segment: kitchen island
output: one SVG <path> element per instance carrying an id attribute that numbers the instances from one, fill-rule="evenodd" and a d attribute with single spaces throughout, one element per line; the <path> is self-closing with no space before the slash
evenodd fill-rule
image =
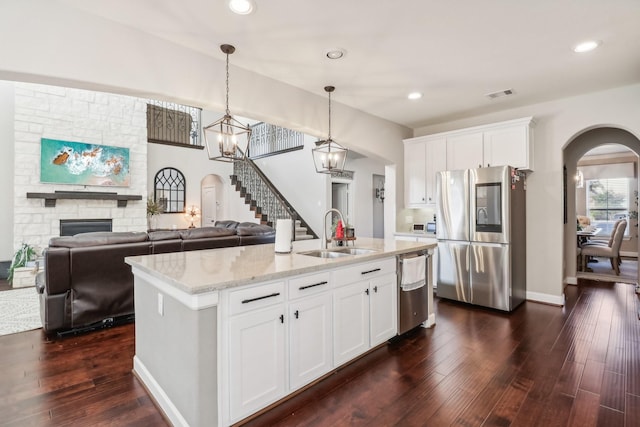
<path id="1" fill-rule="evenodd" d="M 359 356 L 383 344 L 397 333 L 397 301 L 396 256 L 421 251 L 431 252 L 437 243 L 358 238 L 356 248 L 330 248 L 337 250 L 351 250 L 352 254 L 319 251 L 320 240 L 294 242 L 292 254 L 275 254 L 273 244 L 162 254 L 127 258 L 135 277 L 134 287 L 136 316 L 134 371 L 173 425 L 198 426 L 231 425 L 305 387 Z M 434 324 L 432 282 L 428 280 L 429 318 L 424 327 Z"/>

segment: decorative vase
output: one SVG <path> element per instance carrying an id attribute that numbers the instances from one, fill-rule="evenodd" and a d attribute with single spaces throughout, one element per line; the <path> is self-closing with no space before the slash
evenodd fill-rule
<path id="1" fill-rule="evenodd" d="M 148 228 L 149 230 L 153 230 L 157 228 L 157 215 L 151 215 L 149 216 L 148 217 Z"/>

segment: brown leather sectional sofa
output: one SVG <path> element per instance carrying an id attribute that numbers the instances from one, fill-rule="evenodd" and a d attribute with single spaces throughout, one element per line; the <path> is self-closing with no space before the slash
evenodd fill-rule
<path id="1" fill-rule="evenodd" d="M 110 325 L 117 322 L 134 320 L 133 277 L 130 266 L 123 261 L 125 257 L 132 256 L 270 243 L 275 241 L 275 230 L 270 227 L 253 223 L 240 223 L 233 221 L 218 221 L 215 226 L 191 229 L 142 232 L 99 232 L 52 238 L 44 252 L 46 269 L 36 277 L 36 289 L 39 294 L 42 325 L 46 333 L 65 331 L 73 333 Z"/>

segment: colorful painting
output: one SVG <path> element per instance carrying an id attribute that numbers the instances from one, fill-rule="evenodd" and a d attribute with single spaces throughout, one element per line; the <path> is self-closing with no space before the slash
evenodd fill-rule
<path id="1" fill-rule="evenodd" d="M 41 138 L 41 157 L 40 180 L 44 183 L 57 183 L 83 185 L 108 186 L 130 186 L 129 149 L 125 148 Z"/>

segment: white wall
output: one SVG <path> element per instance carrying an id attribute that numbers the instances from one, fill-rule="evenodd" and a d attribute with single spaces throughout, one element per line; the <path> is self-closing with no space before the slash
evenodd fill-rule
<path id="1" fill-rule="evenodd" d="M 472 126 L 529 116 L 533 116 L 535 120 L 534 152 L 535 170 L 527 178 L 527 282 L 529 298 L 558 303 L 563 302 L 563 196 L 562 191 L 563 147 L 577 135 L 591 128 L 602 126 L 610 126 L 622 128 L 640 138 L 640 84 L 533 105 L 452 122 L 416 129 L 415 137 Z"/>
<path id="2" fill-rule="evenodd" d="M 373 177 L 374 174 L 385 175 L 385 169 L 383 164 L 368 158 L 360 158 L 349 162 L 346 168 L 354 171 L 354 179 L 350 187 L 351 194 L 350 195 L 353 199 L 353 207 L 354 219 L 352 224 L 355 228 L 356 236 L 367 237 L 373 237 L 373 200 L 375 199 Z M 386 199 L 384 203 L 389 203 Z"/>
<path id="3" fill-rule="evenodd" d="M 311 151 L 315 146 L 316 138 L 305 134 L 305 144 L 304 149 L 256 160 L 256 163 L 317 234 L 321 236 L 323 215 L 331 205 L 331 176 L 327 174 L 320 174 L 315 171 Z M 356 229 L 356 234 L 363 237 L 371 237 L 373 226 L 371 206 L 372 178 L 373 173 L 384 175 L 384 164 L 377 159 L 359 157 L 353 160 L 348 154 L 345 166 L 345 170 L 354 171 L 354 179 L 350 181 L 340 181 L 350 183 L 350 192 L 352 211 L 352 224 Z"/>
<path id="4" fill-rule="evenodd" d="M 161 168 L 172 167 L 177 169 L 183 173 L 186 183 L 186 207 L 194 205 L 201 209 L 201 182 L 206 176 L 211 174 L 220 176 L 222 183 L 221 189 L 217 189 L 220 202 L 218 220 L 230 219 L 242 222 L 246 221 L 257 222 L 256 218 L 235 189 L 230 183 L 230 176 L 234 170 L 231 163 L 209 160 L 206 149 L 189 149 L 181 147 L 151 143 L 147 145 L 147 169 L 148 191 L 147 195 L 152 194 L 155 175 Z M 187 228 L 190 223 L 183 214 L 161 214 L 158 219 L 157 228 L 171 228 L 174 224 L 179 228 Z M 202 122 L 206 124 L 212 123 L 219 118 L 222 114 L 209 111 L 202 111 Z M 199 222 L 194 225 L 200 226 Z"/>
<path id="5" fill-rule="evenodd" d="M 14 250 L 13 245 L 13 215 L 14 179 L 13 168 L 14 146 L 13 142 L 14 138 L 14 88 L 12 82 L 0 81 L 0 130 L 0 144 L 2 144 L 2 155 L 0 155 L 0 194 L 2 194 L 0 205 L 0 244 L 0 261 L 9 261 L 12 259 Z"/>
<path id="6" fill-rule="evenodd" d="M 146 104 L 138 99 L 127 96 L 35 84 L 15 83 L 15 90 L 15 151 L 13 170 L 15 176 L 13 205 L 14 211 L 13 244 L 15 249 L 23 242 L 42 247 L 47 246 L 50 238 L 59 235 L 59 219 L 90 219 L 112 218 L 114 231 L 144 231 L 146 227 L 146 208 L 144 198 L 147 180 Z M 47 138 L 129 148 L 130 161 L 130 185 L 126 187 L 111 187 L 40 183 L 40 152 L 41 138 Z M 53 192 L 57 190 L 68 191 L 98 191 L 143 196 L 143 201 L 129 201 L 127 207 L 118 208 L 115 200 L 58 200 L 55 207 L 45 207 L 43 199 L 26 199 L 26 192 Z"/>
<path id="7" fill-rule="evenodd" d="M 0 19 L 0 39 L 16 41 L 4 44 L 0 73 L 0 79 L 38 82 L 107 91 L 163 100 L 169 100 L 214 111 L 224 111 L 225 95 L 224 89 L 225 71 L 223 59 L 216 59 L 143 33 L 131 27 L 117 24 L 67 6 L 63 3 L 44 0 L 31 0 L 4 4 Z M 327 100 L 325 96 L 316 95 L 232 65 L 230 69 L 232 81 L 230 108 L 232 113 L 296 130 L 318 137 L 326 135 Z M 402 155 L 402 139 L 413 136 L 410 129 L 340 104 L 339 93 L 332 101 L 332 136 L 340 143 L 363 154 L 376 157 L 386 164 L 397 164 L 396 193 L 402 206 Z"/>

